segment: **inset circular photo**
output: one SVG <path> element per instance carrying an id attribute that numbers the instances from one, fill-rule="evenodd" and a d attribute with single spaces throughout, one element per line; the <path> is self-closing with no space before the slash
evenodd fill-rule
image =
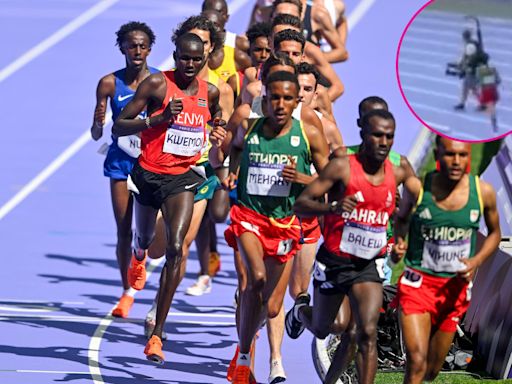
<path id="1" fill-rule="evenodd" d="M 512 132 L 512 0 L 432 0 L 420 9 L 406 27 L 399 45 L 397 57 L 397 77 L 402 94 L 411 111 L 428 127 L 437 133 L 455 139 L 474 142 L 494 140 Z"/>

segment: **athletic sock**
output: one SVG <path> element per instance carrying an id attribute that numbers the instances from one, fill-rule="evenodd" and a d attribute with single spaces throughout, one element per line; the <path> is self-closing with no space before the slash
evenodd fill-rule
<path id="1" fill-rule="evenodd" d="M 251 353 L 246 353 L 244 354 L 240 352 L 239 353 L 237 361 L 237 366 L 250 366 L 251 359 L 250 354 Z"/>

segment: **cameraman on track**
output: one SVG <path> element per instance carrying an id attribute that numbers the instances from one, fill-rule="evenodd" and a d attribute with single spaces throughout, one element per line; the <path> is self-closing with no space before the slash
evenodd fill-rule
<path id="1" fill-rule="evenodd" d="M 463 78 L 461 99 L 460 103 L 453 107 L 457 110 L 464 110 L 466 101 L 470 91 L 478 98 L 478 88 L 477 90 L 478 82 L 476 72 L 477 67 L 485 63 L 485 57 L 486 55 L 483 51 L 480 42 L 473 39 L 472 40 L 471 31 L 467 29 L 463 31 L 462 35 L 464 43 L 464 48 L 462 57 L 458 64 L 459 69 Z"/>

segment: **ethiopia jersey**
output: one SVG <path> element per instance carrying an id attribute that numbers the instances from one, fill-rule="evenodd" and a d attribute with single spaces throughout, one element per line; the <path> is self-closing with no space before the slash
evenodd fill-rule
<path id="1" fill-rule="evenodd" d="M 167 106 L 170 99 L 175 96 L 183 100 L 183 110 L 170 121 L 142 131 L 141 138 L 141 155 L 138 161 L 143 168 L 151 172 L 161 174 L 183 174 L 200 159 L 202 149 L 206 140 L 206 124 L 211 118 L 208 106 L 208 83 L 198 78 L 198 89 L 196 95 L 189 96 L 176 86 L 174 79 L 174 71 L 162 72 L 165 78 L 167 86 L 166 96 L 161 107 L 153 115 L 161 114 Z"/>
<path id="2" fill-rule="evenodd" d="M 305 187 L 302 185 L 285 181 L 282 176 L 282 171 L 285 165 L 289 164 L 289 155 L 293 158 L 298 172 L 309 174 L 311 159 L 310 147 L 301 122 L 292 118 L 292 127 L 288 133 L 280 137 L 266 138 L 263 133 L 264 118 L 256 119 L 246 135 L 240 166 L 237 191 L 238 197 L 238 203 L 265 216 L 273 218 L 285 218 L 293 215 L 292 207 L 296 199 Z"/>
<path id="3" fill-rule="evenodd" d="M 476 237 L 483 206 L 480 193 L 478 177 L 468 174 L 469 180 L 469 196 L 466 205 L 458 210 L 445 210 L 437 206 L 431 193 L 432 179 L 436 172 L 432 172 L 426 175 L 423 192 L 418 199 L 419 203 L 411 219 L 407 253 L 404 260 L 406 265 L 429 274 L 445 277 L 454 277 L 456 272 L 464 268 L 464 264 L 459 259 L 472 257 L 475 251 Z"/>
<path id="4" fill-rule="evenodd" d="M 355 257 L 370 260 L 386 254 L 387 236 L 386 231 L 389 220 L 395 209 L 396 182 L 392 164 L 387 158 L 384 162 L 384 181 L 378 185 L 374 185 L 368 181 L 366 174 L 360 162 L 358 154 L 348 155 L 350 167 L 350 178 L 345 190 L 344 196 L 355 195 L 358 201 L 352 213 L 345 212 L 342 216 L 335 214 L 329 214 L 325 215 L 323 236 L 325 248 L 333 255 L 349 258 Z"/>
<path id="5" fill-rule="evenodd" d="M 125 81 L 126 67 L 113 73 L 115 80 L 115 91 L 113 96 L 110 100 L 110 104 L 112 113 L 112 121 L 116 121 L 121 112 L 124 108 L 132 99 L 135 93 Z M 130 135 L 128 136 L 123 136 L 116 138 L 112 136 L 112 146 L 120 148 L 127 154 L 136 159 L 140 154 L 140 138 L 136 135 Z M 148 67 L 150 74 L 154 74 L 160 71 L 152 67 Z M 145 110 L 138 115 L 138 118 L 143 119 L 147 116 Z"/>

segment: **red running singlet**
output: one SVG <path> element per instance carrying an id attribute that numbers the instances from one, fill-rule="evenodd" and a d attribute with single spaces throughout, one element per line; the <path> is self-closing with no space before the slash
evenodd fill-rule
<path id="1" fill-rule="evenodd" d="M 138 161 L 143 168 L 153 173 L 178 175 L 187 172 L 191 165 L 195 164 L 201 155 L 201 150 L 205 144 L 206 138 L 206 124 L 211 118 L 208 106 L 208 83 L 198 78 L 198 90 L 196 95 L 188 96 L 174 83 L 174 70 L 162 72 L 165 78 L 167 87 L 165 99 L 161 107 L 151 115 L 161 114 L 167 106 L 171 97 L 181 98 L 183 102 L 183 111 L 168 123 L 161 124 L 142 131 L 141 138 L 141 155 Z"/>
<path id="2" fill-rule="evenodd" d="M 385 254 L 387 242 L 386 230 L 390 216 L 394 213 L 395 201 L 396 183 L 392 164 L 387 158 L 384 163 L 384 181 L 378 185 L 374 185 L 369 182 L 364 171 L 357 154 L 349 155 L 350 169 L 350 178 L 344 196 L 355 195 L 358 201 L 354 210 L 350 213 L 346 212 L 342 216 L 334 214 L 326 214 L 323 234 L 324 238 L 324 245 L 331 254 L 342 257 L 351 258 L 355 257 L 370 260 Z"/>

